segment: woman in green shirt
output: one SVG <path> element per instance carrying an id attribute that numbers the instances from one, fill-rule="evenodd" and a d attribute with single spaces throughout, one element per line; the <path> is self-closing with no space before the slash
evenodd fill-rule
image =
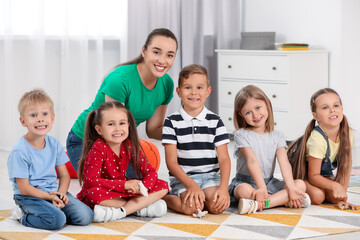
<path id="1" fill-rule="evenodd" d="M 174 34 L 168 29 L 160 28 L 152 31 L 148 36 L 139 56 L 133 60 L 115 67 L 104 79 L 90 107 L 82 112 L 74 124 L 68 135 L 66 147 L 71 163 L 76 171 L 82 150 L 82 142 L 86 120 L 89 113 L 93 110 L 97 109 L 100 104 L 106 101 L 117 101 L 123 103 L 127 109 L 131 111 L 136 121 L 137 126 L 141 123 L 146 121 L 146 132 L 148 137 L 161 140 L 163 122 L 165 117 L 167 106 L 173 96 L 174 84 L 172 79 L 167 73 L 173 64 L 178 46 L 177 40 Z"/>

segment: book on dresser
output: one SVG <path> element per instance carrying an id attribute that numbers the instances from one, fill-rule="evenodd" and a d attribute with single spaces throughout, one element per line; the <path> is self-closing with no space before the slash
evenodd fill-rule
<path id="1" fill-rule="evenodd" d="M 288 51 L 305 50 L 309 50 L 309 44 L 303 43 L 285 43 L 277 45 L 277 50 Z"/>
<path id="2" fill-rule="evenodd" d="M 218 114 L 222 119 L 229 133 L 234 133 L 235 128 L 233 123 L 234 99 L 236 94 L 241 88 L 251 84 L 256 85 L 264 91 L 272 103 L 275 123 L 275 129 L 282 131 L 285 135 L 288 141 L 294 140 L 302 135 L 307 125 L 312 118 L 309 101 L 312 94 L 322 88 L 329 86 L 328 71 L 328 51 L 324 50 L 292 51 L 262 50 L 223 50 L 217 49 L 218 61 Z"/>

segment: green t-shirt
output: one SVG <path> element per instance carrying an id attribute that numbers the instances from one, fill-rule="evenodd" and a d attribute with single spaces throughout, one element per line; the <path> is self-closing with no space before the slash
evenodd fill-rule
<path id="1" fill-rule="evenodd" d="M 120 66 L 107 75 L 100 87 L 93 102 L 89 108 L 82 112 L 72 127 L 74 134 L 80 138 L 83 139 L 85 125 L 88 114 L 93 110 L 97 109 L 99 105 L 105 101 L 105 95 L 106 95 L 122 103 L 125 103 L 125 107 L 131 111 L 134 116 L 137 126 L 141 123 L 152 117 L 156 109 L 161 105 L 167 105 L 173 97 L 174 85 L 173 81 L 167 73 L 162 77 L 157 79 L 157 83 L 153 89 L 146 88 L 142 82 L 139 74 L 137 70 L 137 64 L 131 64 Z"/>

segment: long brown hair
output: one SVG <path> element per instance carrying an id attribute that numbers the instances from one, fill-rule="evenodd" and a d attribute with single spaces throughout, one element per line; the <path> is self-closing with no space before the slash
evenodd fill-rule
<path id="1" fill-rule="evenodd" d="M 123 106 L 120 102 L 114 101 L 105 102 L 100 105 L 97 110 L 94 110 L 90 112 L 87 118 L 84 135 L 83 144 L 82 155 L 79 161 L 78 170 L 78 178 L 81 186 L 84 177 L 83 173 L 83 169 L 87 155 L 96 140 L 100 138 L 105 141 L 98 133 L 95 128 L 96 125 L 101 125 L 103 115 L 107 113 L 104 112 L 109 109 L 114 108 L 118 109 L 127 113 L 127 116 L 129 124 L 129 134 L 128 138 L 130 141 L 132 147 L 128 146 L 127 141 L 125 141 L 121 144 L 125 144 L 125 147 L 128 151 L 128 155 L 132 161 L 130 163 L 135 171 L 137 176 L 140 176 L 140 150 L 142 148 L 139 142 L 136 126 L 135 120 L 131 112 Z M 144 156 L 146 158 L 145 153 Z"/>
<path id="2" fill-rule="evenodd" d="M 259 88 L 253 85 L 247 85 L 247 86 L 243 88 L 236 94 L 234 102 L 234 121 L 235 129 L 237 130 L 241 128 L 245 128 L 249 129 L 253 128 L 246 121 L 244 117 L 242 116 L 241 111 L 241 110 L 246 103 L 250 98 L 253 98 L 265 102 L 265 104 L 267 108 L 268 113 L 268 117 L 265 123 L 265 131 L 268 132 L 272 132 L 274 129 L 274 121 L 273 114 L 272 105 L 269 99 L 263 91 Z"/>
<path id="3" fill-rule="evenodd" d="M 352 165 L 351 147 L 350 136 L 350 128 L 345 114 L 341 123 L 340 124 L 339 132 L 338 134 L 340 142 L 339 151 L 337 157 L 338 164 L 338 168 L 337 173 L 335 177 L 335 181 L 341 184 L 345 183 L 350 173 Z M 307 179 L 308 167 L 306 161 L 306 143 L 312 132 L 316 126 L 316 120 L 312 119 L 306 128 L 304 135 L 291 144 L 288 150 L 288 155 L 289 159 L 294 158 L 292 166 L 293 170 L 293 175 L 295 179 Z M 312 113 L 316 113 L 316 98 L 323 94 L 331 93 L 336 94 L 339 98 L 341 106 L 342 102 L 340 97 L 336 91 L 330 88 L 324 88 L 319 90 L 313 94 L 310 100 L 310 105 Z"/>
<path id="4" fill-rule="evenodd" d="M 148 47 L 151 43 L 155 36 L 161 36 L 173 39 L 176 43 L 176 51 L 178 48 L 178 42 L 176 37 L 173 32 L 168 29 L 164 28 L 159 28 L 155 29 L 148 35 L 144 45 L 143 46 L 146 51 Z M 118 67 L 124 65 L 128 65 L 136 63 L 140 63 L 144 61 L 144 59 L 141 53 L 139 53 L 141 54 L 137 57 L 131 60 L 124 63 L 119 64 L 112 69 L 113 70 Z"/>

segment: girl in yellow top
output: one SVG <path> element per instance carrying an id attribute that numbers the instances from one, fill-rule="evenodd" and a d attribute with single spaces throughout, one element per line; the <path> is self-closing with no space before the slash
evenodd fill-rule
<path id="1" fill-rule="evenodd" d="M 347 202 L 347 187 L 349 182 L 352 165 L 351 149 L 353 144 L 353 136 L 346 117 L 343 113 L 342 102 L 337 92 L 330 88 L 325 88 L 318 91 L 311 97 L 310 104 L 314 119 L 311 120 L 307 127 L 304 135 L 291 145 L 288 151 L 289 158 L 293 160 L 293 172 L 294 178 L 304 179 L 306 184 L 306 191 L 314 204 L 320 204 L 326 200 L 331 203 L 336 203 L 340 209 L 348 209 L 356 210 L 357 206 Z M 332 171 L 337 170 L 335 175 Z"/>

